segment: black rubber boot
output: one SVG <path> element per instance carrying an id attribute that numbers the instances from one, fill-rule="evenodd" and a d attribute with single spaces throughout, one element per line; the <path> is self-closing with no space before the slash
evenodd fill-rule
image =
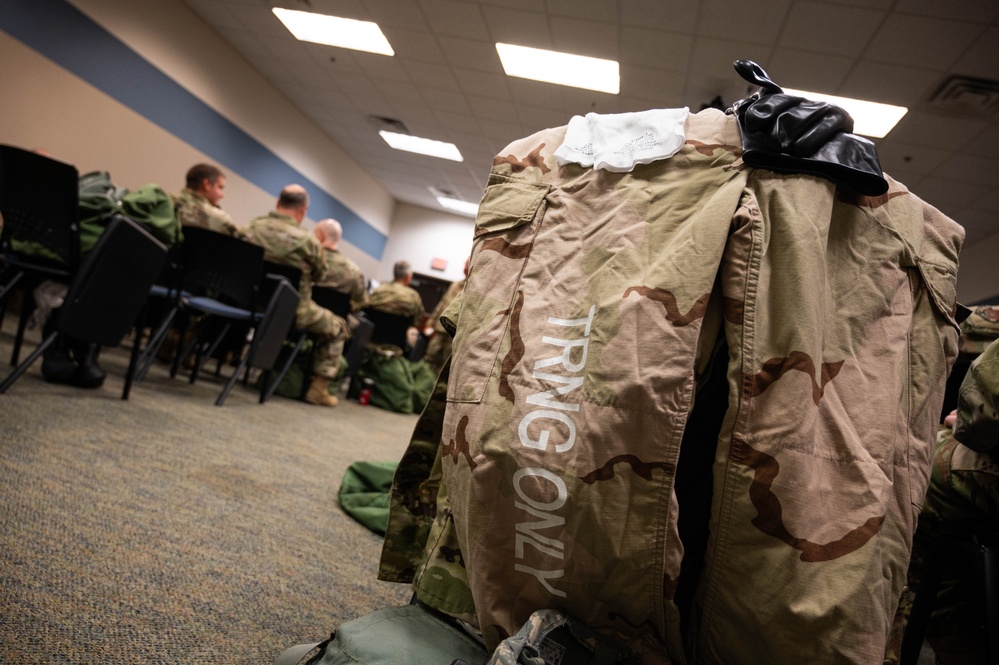
<path id="1" fill-rule="evenodd" d="M 98 352 L 95 344 L 74 340 L 71 343 L 74 358 L 77 364 L 72 380 L 73 385 L 83 388 L 97 388 L 102 385 L 106 377 L 106 373 L 97 363 Z"/>

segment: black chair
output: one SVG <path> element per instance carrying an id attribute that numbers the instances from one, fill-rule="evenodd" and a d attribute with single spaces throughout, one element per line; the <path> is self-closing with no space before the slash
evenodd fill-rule
<path id="1" fill-rule="evenodd" d="M 331 311 L 338 316 L 346 320 L 351 313 L 352 309 L 350 294 L 333 288 L 313 285 L 312 290 L 312 300 L 322 307 Z"/>
<path id="2" fill-rule="evenodd" d="M 253 339 L 247 352 L 243 357 L 216 401 L 216 406 L 222 406 L 225 400 L 238 378 L 239 374 L 252 368 L 260 369 L 269 372 L 277 360 L 289 331 L 293 326 L 300 297 L 298 291 L 285 279 L 271 275 L 267 279 L 273 280 L 273 291 L 268 301 L 268 305 L 254 331 Z M 260 403 L 265 402 L 262 389 Z"/>
<path id="3" fill-rule="evenodd" d="M 387 313 L 373 308 L 365 308 L 363 311 L 365 316 L 374 326 L 369 343 L 388 344 L 396 345 L 404 351 L 409 348 L 408 337 L 408 329 L 414 325 L 411 318 L 407 316 Z"/>
<path id="4" fill-rule="evenodd" d="M 289 336 L 292 348 L 274 377 L 267 371 L 262 384 L 260 402 L 265 402 L 270 399 L 296 359 L 309 335 L 306 331 L 299 330 L 293 327 Z M 321 307 L 329 310 L 344 319 L 350 312 L 350 295 L 327 287 L 312 286 L 312 300 Z M 301 278 L 301 270 L 265 261 L 265 273 L 284 276 L 297 289 Z M 309 353 L 307 364 L 310 369 L 303 382 L 301 394 L 298 395 L 299 399 L 303 399 L 310 383 L 312 362 L 315 354 L 315 343 Z"/>
<path id="5" fill-rule="evenodd" d="M 54 329 L 25 360 L 12 371 L 0 385 L 0 393 L 4 393 L 61 335 L 108 347 L 117 346 L 133 326 L 144 305 L 149 288 L 165 261 L 166 248 L 138 225 L 118 215 L 112 220 L 71 281 L 63 305 L 54 314 Z M 127 399 L 136 365 L 137 348 L 134 344 L 122 397 Z"/>
<path id="6" fill-rule="evenodd" d="M 3 229 L 0 238 L 0 260 L 4 265 L 4 280 L 0 290 L 0 322 L 2 320 L 8 296 L 17 287 L 25 293 L 12 352 L 11 365 L 17 365 L 28 318 L 33 308 L 33 301 L 30 294 L 36 284 L 48 278 L 68 283 L 76 272 L 80 262 L 78 171 L 72 165 L 12 146 L 0 145 L 0 214 L 3 218 Z"/>
<path id="7" fill-rule="evenodd" d="M 240 333 L 235 336 L 240 351 L 245 344 L 245 334 L 260 321 L 261 315 L 257 310 L 260 277 L 263 267 L 264 248 L 248 242 L 205 229 L 188 227 L 184 231 L 185 238 L 180 258 L 183 276 L 180 282 L 180 295 L 172 305 L 166 317 L 177 317 L 179 330 L 186 331 L 192 320 L 196 320 L 193 338 L 185 345 L 182 341 L 174 355 L 169 376 L 175 377 L 184 359 L 194 351 L 196 356 L 189 382 L 194 383 L 205 362 L 214 355 L 230 330 L 237 329 Z M 165 334 L 158 339 L 151 341 L 144 355 L 144 365 L 138 376 L 144 377 L 165 338 Z"/>

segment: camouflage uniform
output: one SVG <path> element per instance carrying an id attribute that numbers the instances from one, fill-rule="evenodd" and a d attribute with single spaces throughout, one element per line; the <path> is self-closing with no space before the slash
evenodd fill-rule
<path id="1" fill-rule="evenodd" d="M 927 483 L 944 380 L 958 348 L 953 316 L 961 228 L 889 177 L 887 195 L 865 198 L 813 176 L 777 174 L 743 165 L 736 119 L 711 109 L 687 117 L 683 148 L 674 156 L 619 174 L 556 163 L 552 153 L 564 141 L 564 126 L 514 142 L 496 157 L 476 222 L 471 268 L 463 293 L 444 314 L 457 327 L 443 415 L 437 394 L 417 425 L 420 432 L 440 431 L 435 461 L 398 472 L 430 496 L 435 486 L 415 479 L 440 477 L 422 559 L 408 564 L 419 601 L 479 627 L 489 649 L 519 629 L 535 609 L 559 609 L 639 652 L 645 663 L 873 663 L 882 660 L 888 629 L 905 581 L 911 538 Z M 697 516 L 695 503 L 677 495 L 686 453 L 707 454 L 708 466 L 691 477 L 698 487 L 711 482 L 709 532 L 701 566 L 692 566 L 698 549 L 681 540 L 680 514 Z M 429 522 L 428 497 L 420 493 L 414 507 L 394 502 L 386 548 L 406 538 L 393 525 L 397 513 L 414 508 Z M 384 578 L 406 579 L 405 565 L 387 555 L 379 574 Z M 696 585 L 696 601 L 682 612 L 674 601 L 683 585 Z"/>
<path id="2" fill-rule="evenodd" d="M 179 193 L 170 196 L 173 200 L 177 216 L 182 226 L 190 226 L 204 228 L 234 237 L 240 237 L 241 233 L 226 212 L 210 203 L 203 195 L 186 188 Z"/>
<path id="3" fill-rule="evenodd" d="M 414 289 L 398 282 L 394 281 L 379 286 L 372 291 L 369 298 L 368 307 L 388 313 L 410 317 L 414 325 L 419 325 L 424 313 L 424 307 L 419 293 Z"/>
<path id="4" fill-rule="evenodd" d="M 329 287 L 350 295 L 352 311 L 357 311 L 363 308 L 367 303 L 367 294 L 364 275 L 357 264 L 337 250 L 324 248 L 324 257 L 325 269 L 322 277 L 314 283 L 318 286 Z"/>
<path id="5" fill-rule="evenodd" d="M 439 372 L 452 351 L 452 339 L 446 332 L 440 318 L 444 311 L 457 296 L 461 293 L 465 283 L 464 278 L 451 284 L 435 308 L 429 319 L 432 324 L 434 332 L 428 343 L 427 349 L 423 359 L 435 372 Z"/>
<path id="6" fill-rule="evenodd" d="M 253 219 L 245 232 L 245 239 L 264 248 L 266 260 L 302 269 L 302 277 L 299 287 L 301 298 L 296 314 L 296 327 L 312 335 L 317 344 L 313 371 L 315 375 L 331 379 L 335 378 L 344 344 L 349 334 L 347 324 L 343 319 L 313 302 L 311 298 L 312 284 L 324 274 L 325 264 L 323 249 L 312 233 L 303 230 L 295 220 L 286 215 L 273 211 L 267 215 Z"/>
<path id="7" fill-rule="evenodd" d="M 999 524 L 999 340 L 994 340 L 972 364 L 961 385 L 956 426 L 953 431 L 945 427 L 941 429 L 925 503 L 915 535 L 909 573 L 909 587 L 897 615 L 886 663 L 898 663 L 901 640 L 922 575 L 926 557 L 938 541 L 968 542 L 971 536 L 978 534 L 995 537 Z M 975 600 L 981 595 L 978 567 L 973 555 L 955 547 L 941 580 L 926 636 L 941 664 L 985 662 L 985 638 L 980 629 L 979 607 Z"/>

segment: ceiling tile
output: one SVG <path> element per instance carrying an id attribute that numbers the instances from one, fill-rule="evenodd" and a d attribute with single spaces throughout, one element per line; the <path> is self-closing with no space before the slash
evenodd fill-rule
<path id="1" fill-rule="evenodd" d="M 892 64 L 865 61 L 857 64 L 837 93 L 845 96 L 898 105 L 913 108 L 925 100 L 940 82 L 940 72 L 919 69 Z"/>
<path id="2" fill-rule="evenodd" d="M 468 102 L 474 115 L 481 121 L 487 122 L 494 120 L 500 121 L 519 120 L 517 112 L 516 106 L 513 102 L 469 95 Z"/>
<path id="3" fill-rule="evenodd" d="M 941 149 L 902 143 L 895 141 L 886 141 L 878 147 L 878 156 L 883 170 L 895 176 L 896 173 L 913 173 L 921 176 L 930 174 L 952 155 L 950 151 Z"/>
<path id="4" fill-rule="evenodd" d="M 412 82 L 419 87 L 434 90 L 446 90 L 459 93 L 460 88 L 450 68 L 441 65 L 417 62 L 405 62 L 404 66 L 408 73 Z"/>
<path id="5" fill-rule="evenodd" d="M 548 12 L 557 17 L 575 17 L 594 21 L 613 22 L 617 20 L 617 12 L 616 3 L 599 0 L 546 0 Z"/>
<path id="6" fill-rule="evenodd" d="M 999 5 L 993 0 L 948 0 L 944 3 L 937 0 L 899 0 L 895 8 L 896 12 L 916 14 L 937 18 L 950 19 L 958 17 L 962 20 L 984 23 L 989 23 L 999 20 Z"/>
<path id="7" fill-rule="evenodd" d="M 371 20 L 377 23 L 384 32 L 389 28 L 401 28 L 411 31 L 429 31 L 430 27 L 420 6 L 414 2 L 400 2 L 396 0 L 362 0 Z M 390 40 L 394 49 L 395 44 Z"/>
<path id="8" fill-rule="evenodd" d="M 678 72 L 686 72 L 693 46 L 693 36 L 635 27 L 624 26 L 620 31 L 620 63 L 625 64 L 660 68 Z"/>
<path id="9" fill-rule="evenodd" d="M 682 102 L 685 79 L 683 75 L 671 72 L 665 72 L 661 70 L 636 67 L 622 67 L 622 87 L 623 93 L 637 99 L 656 100 L 676 100 L 675 105 L 680 106 L 687 105 Z"/>
<path id="10" fill-rule="evenodd" d="M 448 64 L 453 67 L 496 73 L 502 73 L 503 71 L 494 43 L 486 41 L 474 41 L 449 37 L 440 37 L 439 42 L 442 51 Z"/>
<path id="11" fill-rule="evenodd" d="M 964 248 L 967 248 L 999 232 L 999 227 L 994 212 L 965 208 L 955 212 L 953 219 L 964 227 L 966 234 Z M 958 281 L 962 278 L 959 272 Z M 999 281 L 999 274 L 996 279 Z"/>
<path id="12" fill-rule="evenodd" d="M 884 19 L 885 12 L 866 8 L 841 6 L 815 2 L 796 2 L 787 17 L 778 42 L 780 46 L 835 55 L 859 57 Z"/>
<path id="13" fill-rule="evenodd" d="M 562 111 L 564 107 L 562 92 L 563 86 L 512 77 L 508 81 L 508 85 L 513 98 L 524 104 Z"/>
<path id="14" fill-rule="evenodd" d="M 457 2 L 446 0 L 419 0 L 426 18 L 436 34 L 475 40 L 489 41 L 490 37 L 478 4 Z"/>
<path id="15" fill-rule="evenodd" d="M 429 107 L 436 110 L 465 114 L 470 113 L 470 109 L 467 102 L 466 98 L 463 94 L 439 90 L 425 91 L 424 97 Z"/>
<path id="16" fill-rule="evenodd" d="M 619 4 L 622 25 L 650 28 L 682 33 L 693 33 L 696 26 L 700 3 L 687 0 L 620 0 Z"/>
<path id="17" fill-rule="evenodd" d="M 766 44 L 776 43 L 784 17 L 788 10 L 792 0 L 741 0 L 734 2 L 727 0 L 705 0 L 701 5 L 701 11 L 698 24 L 698 34 L 711 38 L 728 39 Z"/>
<path id="18" fill-rule="evenodd" d="M 765 67 L 769 75 L 780 86 L 796 89 L 835 94 L 857 60 L 853 58 L 778 47 L 770 59 L 771 66 Z"/>
<path id="19" fill-rule="evenodd" d="M 984 32 L 984 28 L 978 24 L 935 19 L 919 16 L 894 13 L 889 16 L 863 55 L 873 60 L 923 68 L 944 71 L 962 55 L 969 43 Z"/>
<path id="20" fill-rule="evenodd" d="M 959 58 L 955 63 L 953 69 L 963 75 L 989 79 L 996 81 L 999 77 L 996 70 L 996 63 L 999 63 L 999 27 L 992 27 L 985 30 Z"/>
<path id="21" fill-rule="evenodd" d="M 957 146 L 962 146 L 986 129 L 986 121 L 945 115 L 914 110 L 910 110 L 888 136 L 893 139 L 905 143 L 952 150 Z"/>
<path id="22" fill-rule="evenodd" d="M 469 95 L 475 95 L 500 100 L 510 100 L 511 96 L 507 83 L 510 78 L 503 74 L 491 74 L 461 69 L 455 69 L 454 74 L 457 79 L 461 91 Z"/>
<path id="23" fill-rule="evenodd" d="M 442 126 L 446 128 L 450 131 L 455 131 L 469 133 L 482 133 L 482 128 L 474 117 L 470 113 L 466 114 L 453 112 L 446 110 L 436 110 L 436 114 Z"/>
<path id="24" fill-rule="evenodd" d="M 509 9 L 505 7 L 495 7 L 487 6 L 482 9 L 491 37 L 491 41 L 532 47 L 549 49 L 553 48 L 553 42 L 546 15 Z"/>
<path id="25" fill-rule="evenodd" d="M 584 56 L 616 60 L 618 56 L 617 30 L 608 30 L 605 24 L 571 18 L 551 17 L 550 22 L 553 35 L 553 45 L 555 50 Z"/>
<path id="26" fill-rule="evenodd" d="M 393 29 L 386 31 L 386 36 L 389 40 L 396 54 L 395 57 L 405 61 L 406 65 L 417 63 L 429 63 L 444 66 L 447 62 L 437 40 L 432 34 L 427 33 Z"/>
<path id="27" fill-rule="evenodd" d="M 934 174 L 954 178 L 961 178 L 964 182 L 985 187 L 994 187 L 999 185 L 995 180 L 992 166 L 995 161 L 994 157 L 987 157 L 969 154 L 961 152 L 955 152 L 939 168 Z M 999 218 L 999 210 L 996 217 Z"/>

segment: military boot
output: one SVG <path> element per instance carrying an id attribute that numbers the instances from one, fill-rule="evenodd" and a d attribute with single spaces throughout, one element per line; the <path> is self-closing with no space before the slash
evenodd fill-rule
<path id="1" fill-rule="evenodd" d="M 45 382 L 67 384 L 71 382 L 77 366 L 71 357 L 63 336 L 59 335 L 51 345 L 44 351 L 41 371 Z M 55 331 L 51 316 L 43 328 L 43 338 Z"/>
<path id="2" fill-rule="evenodd" d="M 329 388 L 331 381 L 328 377 L 314 376 L 304 399 L 307 403 L 317 405 L 332 407 L 338 406 L 338 397 L 329 394 Z"/>
<path id="3" fill-rule="evenodd" d="M 78 387 L 87 388 L 97 388 L 102 385 L 106 377 L 106 373 L 97 362 L 98 352 L 97 345 L 73 339 L 70 343 L 77 366 L 72 378 L 72 384 Z"/>

